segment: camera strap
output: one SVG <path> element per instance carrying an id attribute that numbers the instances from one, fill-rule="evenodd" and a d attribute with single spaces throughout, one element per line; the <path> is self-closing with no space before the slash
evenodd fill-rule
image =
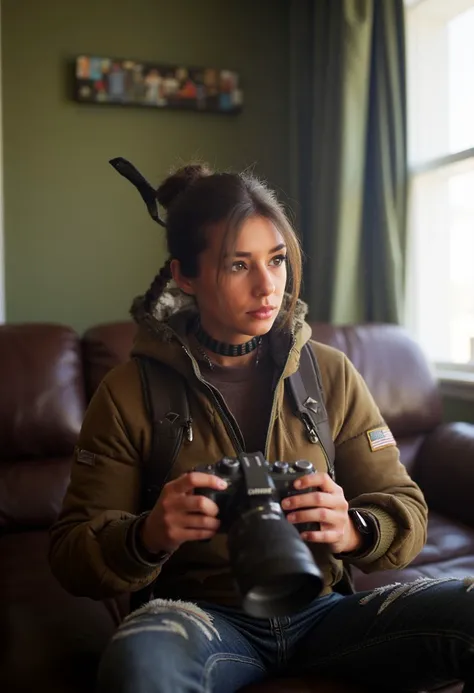
<path id="1" fill-rule="evenodd" d="M 185 432 L 192 441 L 191 422 L 185 379 L 175 371 L 154 359 L 138 355 L 135 359 L 138 367 L 146 409 L 152 425 L 152 433 L 150 453 L 147 459 L 144 459 L 141 477 L 141 512 L 151 510 L 169 477 L 180 449 Z M 153 595 L 155 580 L 148 585 L 130 595 L 130 610 L 133 611 L 150 600 Z"/>
<path id="2" fill-rule="evenodd" d="M 150 455 L 143 462 L 141 500 L 141 511 L 151 510 L 163 487 L 168 480 L 181 446 L 185 434 L 192 441 L 191 421 L 185 380 L 180 374 L 154 359 L 141 356 L 135 358 L 139 371 L 146 408 L 152 425 L 152 433 Z"/>
<path id="3" fill-rule="evenodd" d="M 321 375 L 318 362 L 310 344 L 306 342 L 301 351 L 299 369 L 287 379 L 286 383 L 293 402 L 295 415 L 302 421 L 309 439 L 314 444 L 320 444 L 325 454 L 330 475 L 334 480 L 335 476 L 334 462 L 335 458 L 335 449 L 327 412 L 324 401 Z"/>

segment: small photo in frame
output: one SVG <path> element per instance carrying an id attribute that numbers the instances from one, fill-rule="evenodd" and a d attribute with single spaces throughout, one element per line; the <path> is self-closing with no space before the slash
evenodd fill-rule
<path id="1" fill-rule="evenodd" d="M 239 77 L 236 71 L 211 67 L 203 68 L 165 65 L 126 59 L 80 55 L 75 60 L 75 100 L 83 103 L 124 105 L 163 109 L 182 109 L 196 111 L 226 113 L 238 113 L 242 110 L 243 98 Z"/>

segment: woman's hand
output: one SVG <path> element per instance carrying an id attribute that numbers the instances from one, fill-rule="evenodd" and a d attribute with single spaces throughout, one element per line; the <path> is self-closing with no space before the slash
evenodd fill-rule
<path id="1" fill-rule="evenodd" d="M 302 477 L 293 484 L 298 491 L 312 488 L 317 490 L 310 491 L 284 499 L 281 504 L 285 512 L 291 511 L 286 517 L 292 524 L 310 522 L 319 523 L 319 530 L 303 532 L 302 537 L 305 541 L 330 544 L 333 553 L 341 553 L 357 551 L 362 545 L 362 537 L 355 527 L 348 513 L 349 505 L 345 498 L 343 489 L 334 482 L 329 475 L 325 473 L 316 472 Z"/>
<path id="2" fill-rule="evenodd" d="M 199 488 L 207 488 L 223 491 L 227 485 L 225 481 L 214 475 L 198 472 L 192 472 L 184 474 L 165 485 L 155 505 L 146 519 L 141 529 L 141 539 L 146 549 L 153 553 L 166 552 L 172 554 L 183 542 L 210 539 L 215 535 L 220 525 L 217 516 L 219 509 L 216 503 L 203 495 L 193 495 L 194 489 Z"/>

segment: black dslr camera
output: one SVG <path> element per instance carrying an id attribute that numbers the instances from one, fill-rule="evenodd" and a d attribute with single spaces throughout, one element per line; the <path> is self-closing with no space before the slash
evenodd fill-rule
<path id="1" fill-rule="evenodd" d="M 214 465 L 197 466 L 195 470 L 224 478 L 228 485 L 222 492 L 207 488 L 196 488 L 194 493 L 208 497 L 218 505 L 221 524 L 219 531 L 228 534 L 228 549 L 234 576 L 243 599 L 243 607 L 251 615 L 265 618 L 289 615 L 303 608 L 319 594 L 323 586 L 323 578 L 312 554 L 300 536 L 297 527 L 288 522 L 280 504 L 285 497 L 300 494 L 294 487 L 294 483 L 298 478 L 314 471 L 313 465 L 308 461 L 302 460 L 292 463 L 282 462 L 269 463 L 261 453 L 243 453 L 237 458 L 223 458 Z M 300 531 L 315 527 L 299 524 Z"/>

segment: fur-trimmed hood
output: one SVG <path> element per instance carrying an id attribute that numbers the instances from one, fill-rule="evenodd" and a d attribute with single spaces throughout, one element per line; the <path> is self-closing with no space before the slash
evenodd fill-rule
<path id="1" fill-rule="evenodd" d="M 197 306 L 193 297 L 186 294 L 171 280 L 156 302 L 147 310 L 145 296 L 139 296 L 134 300 L 130 311 L 133 318 L 139 327 L 133 352 L 151 356 L 182 370 L 176 360 L 181 361 L 185 355 L 182 348 L 186 341 L 186 328 L 193 316 L 197 314 Z M 296 363 L 290 366 L 290 371 L 296 370 L 299 360 L 299 353 L 303 345 L 311 336 L 311 329 L 305 321 L 308 306 L 302 301 L 298 299 L 291 329 L 280 330 L 276 329 L 286 318 L 290 297 L 286 293 L 281 309 L 271 333 L 272 352 L 276 361 L 286 361 L 289 347 L 293 348 L 297 357 Z"/>

